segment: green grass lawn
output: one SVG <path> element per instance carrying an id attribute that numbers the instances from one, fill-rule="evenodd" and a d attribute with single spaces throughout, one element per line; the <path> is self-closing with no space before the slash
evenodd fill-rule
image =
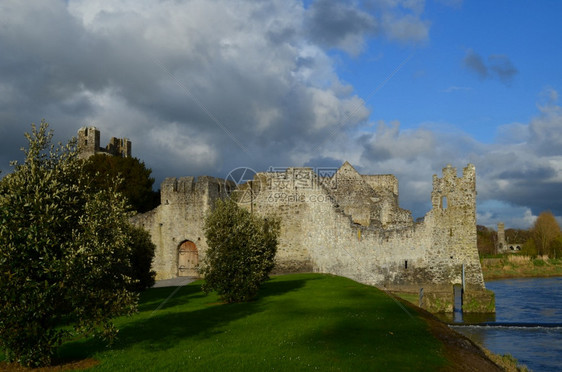
<path id="1" fill-rule="evenodd" d="M 222 304 L 216 295 L 205 296 L 198 282 L 182 287 L 170 298 L 176 287 L 151 289 L 143 293 L 139 306 L 139 313 L 131 317 L 117 319 L 116 323 L 120 331 L 118 340 L 110 349 L 98 341 L 90 339 L 66 344 L 61 347 L 59 357 L 66 359 L 95 358 L 101 363 L 92 370 L 123 371 L 153 370 L 158 371 L 203 370 L 243 371 L 252 370 L 433 370 L 445 365 L 441 344 L 430 335 L 426 323 L 413 311 L 405 308 L 376 288 L 360 284 L 346 278 L 317 274 L 300 274 L 275 277 L 264 285 L 256 301 L 240 304 Z"/>

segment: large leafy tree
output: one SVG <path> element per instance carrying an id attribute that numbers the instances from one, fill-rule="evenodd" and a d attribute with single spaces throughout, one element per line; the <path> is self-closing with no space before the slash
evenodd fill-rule
<path id="1" fill-rule="evenodd" d="M 207 292 L 215 290 L 226 303 L 248 301 L 257 294 L 261 284 L 266 280 L 273 267 L 278 242 L 279 228 L 280 224 L 277 218 L 265 218 L 257 216 L 244 209 L 240 208 L 235 202 L 230 200 L 217 200 L 211 214 L 205 220 L 205 235 L 208 246 L 202 272 L 205 278 L 203 289 Z"/>
<path id="2" fill-rule="evenodd" d="M 25 135 L 30 145 L 25 151 L 25 160 L 22 164 L 14 163 L 14 172 L 0 180 L 0 344 L 9 360 L 32 366 L 49 364 L 56 348 L 66 339 L 81 334 L 97 334 L 109 339 L 115 336 L 116 330 L 111 321 L 111 317 L 134 312 L 138 296 L 130 290 L 132 284 L 130 259 L 131 245 L 125 200 L 116 190 L 116 186 L 94 190 L 77 157 L 75 140 L 64 146 L 51 144 L 52 132 L 48 130 L 48 124 L 43 121 L 38 129 L 32 125 L 32 132 Z"/>
<path id="3" fill-rule="evenodd" d="M 495 243 L 497 239 L 497 233 L 493 230 L 481 225 L 477 225 L 477 245 L 478 251 L 480 255 L 488 255 L 496 253 L 496 245 Z"/>
<path id="4" fill-rule="evenodd" d="M 131 267 L 129 275 L 134 279 L 130 288 L 136 292 L 140 292 L 154 285 L 155 281 L 156 272 L 151 269 L 154 254 L 156 247 L 152 241 L 149 233 L 142 228 L 131 225 L 129 225 L 127 232 L 129 236 L 131 249 L 129 256 Z"/>
<path id="5" fill-rule="evenodd" d="M 556 256 L 556 245 L 554 244 L 560 236 L 560 228 L 553 214 L 549 211 L 545 211 L 538 216 L 531 230 L 535 245 L 539 254 L 546 255 Z"/>
<path id="6" fill-rule="evenodd" d="M 530 237 L 530 233 L 528 230 L 520 229 L 516 229 L 510 228 L 505 230 L 505 236 L 506 242 L 511 243 L 517 244 L 518 243 L 523 243 L 527 241 Z"/>
<path id="7" fill-rule="evenodd" d="M 144 163 L 137 158 L 129 157 L 111 156 L 103 154 L 97 154 L 88 158 L 85 162 L 84 167 L 86 172 L 91 176 L 93 187 L 100 190 L 112 187 L 114 180 L 120 178 L 123 182 L 120 183 L 117 190 L 125 196 L 133 209 L 138 212 L 143 213 L 156 207 L 159 203 L 159 193 L 152 190 L 153 185 L 155 181 L 151 176 L 151 169 L 146 167 Z"/>

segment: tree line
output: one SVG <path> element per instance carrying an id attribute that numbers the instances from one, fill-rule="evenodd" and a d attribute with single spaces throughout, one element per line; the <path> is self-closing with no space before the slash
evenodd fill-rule
<path id="1" fill-rule="evenodd" d="M 520 245 L 522 254 L 528 255 L 533 257 L 538 256 L 548 256 L 549 258 L 556 259 L 562 257 L 562 234 L 558 223 L 554 215 L 549 211 L 543 211 L 537 218 L 531 228 L 527 229 L 505 229 L 505 240 L 507 244 L 516 244 Z M 500 253 L 498 245 L 498 234 L 496 230 L 478 224 L 477 229 L 477 244 L 480 255 L 491 255 Z"/>

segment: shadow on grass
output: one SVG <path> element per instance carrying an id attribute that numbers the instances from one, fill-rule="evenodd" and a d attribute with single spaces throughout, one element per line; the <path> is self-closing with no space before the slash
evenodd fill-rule
<path id="1" fill-rule="evenodd" d="M 160 310 L 168 309 L 173 307 L 185 305 L 196 299 L 206 297 L 206 295 L 202 292 L 201 287 L 202 282 L 196 282 L 191 284 L 180 287 L 171 287 L 153 288 L 141 293 L 138 308 L 139 313 L 149 311 L 151 312 L 155 310 L 160 306 Z"/>
<path id="2" fill-rule="evenodd" d="M 271 279 L 263 283 L 259 293 L 256 299 L 257 300 L 264 298 L 273 296 L 277 296 L 291 292 L 304 287 L 305 283 L 312 281 L 318 280 L 321 278 L 312 276 L 304 278 L 294 279 L 287 279 L 281 276 Z"/>
<path id="3" fill-rule="evenodd" d="M 225 332 L 225 326 L 231 322 L 263 311 L 267 306 L 263 304 L 261 300 L 270 296 L 278 296 L 302 288 L 308 280 L 315 280 L 315 278 L 293 280 L 268 281 L 263 285 L 258 297 L 252 302 L 228 304 L 214 303 L 206 303 L 201 287 L 202 282 L 193 283 L 177 290 L 177 287 L 157 288 L 151 289 L 142 294 L 139 306 L 139 314 L 128 320 L 120 327 L 118 339 L 110 348 L 114 350 L 123 350 L 133 347 L 140 347 L 145 350 L 155 351 L 164 350 L 174 347 L 180 341 L 188 338 L 205 339 L 221 333 Z M 87 358 L 108 349 L 105 343 L 95 338 L 91 338 L 84 341 L 67 343 L 60 348 L 59 356 L 66 359 Z M 217 296 L 209 296 L 209 302 L 216 300 Z M 170 298 L 168 297 L 176 290 L 178 291 Z"/>
<path id="4" fill-rule="evenodd" d="M 364 369 L 367 364 L 371 370 L 432 370 L 434 365 L 436 370 L 443 362 L 439 354 L 441 345 L 429 335 L 426 324 L 416 315 L 412 317 L 403 311 L 395 303 L 384 298 L 373 302 L 364 300 L 355 301 L 353 297 L 362 297 L 355 293 L 346 293 L 346 302 L 339 306 L 331 307 L 322 312 L 323 316 L 329 319 L 323 327 L 309 331 L 301 336 L 299 343 L 307 345 L 311 353 L 321 353 L 324 359 L 331 361 L 335 367 L 352 370 L 357 369 Z"/>
<path id="5" fill-rule="evenodd" d="M 329 327 L 303 335 L 300 339 L 300 343 L 307 345 L 311 353 L 321 353 L 326 360 L 330 360 L 337 367 L 350 370 L 357 369 L 364 369 L 367 364 L 371 370 L 437 370 L 442 363 L 440 356 L 440 346 L 437 340 L 432 340 L 423 326 L 415 324 L 410 319 L 404 320 L 412 326 L 396 328 L 377 326 L 365 326 L 366 322 L 358 322 L 351 319 L 341 319 L 333 322 Z"/>

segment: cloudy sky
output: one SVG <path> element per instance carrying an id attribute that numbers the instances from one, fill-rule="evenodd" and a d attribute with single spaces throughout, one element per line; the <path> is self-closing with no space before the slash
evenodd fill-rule
<path id="1" fill-rule="evenodd" d="M 225 178 L 233 168 L 246 166 L 258 171 L 287 166 L 338 166 L 347 159 L 363 174 L 395 174 L 400 182 L 400 204 L 419 218 L 429 210 L 432 177 L 449 163 L 461 170 L 468 162 L 477 166 L 478 224 L 492 226 L 503 220 L 507 227 L 529 227 L 543 209 L 562 217 L 562 112 L 558 92 L 562 92 L 561 1 L 370 0 L 345 2 L 324 0 L 234 1 L 230 0 L 154 1 L 53 0 L 37 1 L 1 0 L 0 5 L 0 171 L 10 172 L 9 160 L 21 159 L 20 147 L 26 144 L 22 134 L 44 118 L 50 123 L 57 140 L 66 141 L 82 126 L 99 127 L 103 146 L 111 136 L 131 138 L 134 156 L 143 160 L 160 183 L 165 177 L 205 174 Z"/>

